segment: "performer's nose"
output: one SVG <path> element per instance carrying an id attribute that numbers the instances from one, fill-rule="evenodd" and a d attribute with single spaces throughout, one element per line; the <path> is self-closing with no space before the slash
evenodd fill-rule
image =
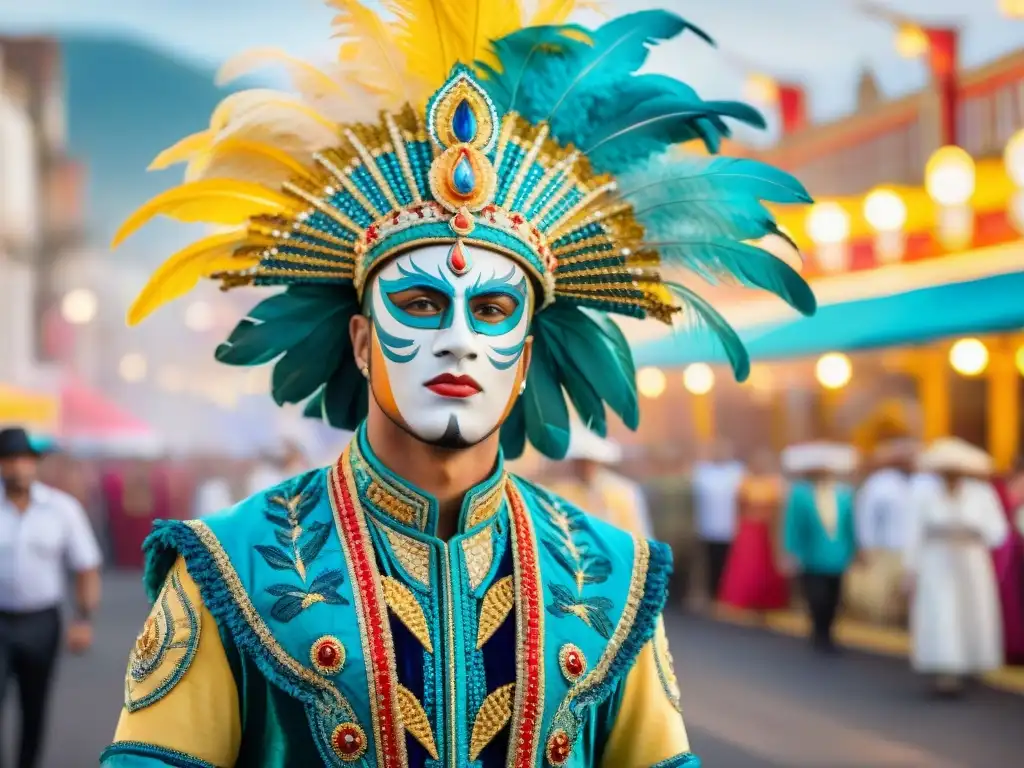
<path id="1" fill-rule="evenodd" d="M 478 354 L 474 337 L 475 335 L 461 312 L 457 311 L 451 325 L 437 334 L 432 351 L 437 356 L 451 355 L 456 361 L 469 360 L 475 360 Z"/>

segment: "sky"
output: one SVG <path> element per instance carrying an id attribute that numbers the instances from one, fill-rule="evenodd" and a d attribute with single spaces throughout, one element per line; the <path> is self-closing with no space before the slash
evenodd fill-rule
<path id="1" fill-rule="evenodd" d="M 654 54 L 648 68 L 685 78 L 708 98 L 739 98 L 748 66 L 780 78 L 804 82 L 809 90 L 812 114 L 819 120 L 836 118 L 852 110 L 856 80 L 865 65 L 874 69 L 885 94 L 895 96 L 920 87 L 926 82 L 923 63 L 900 58 L 893 48 L 893 31 L 887 23 L 858 12 L 858 0 L 610 0 L 605 4 L 610 15 L 651 7 L 670 8 L 708 31 L 720 42 L 718 51 L 710 50 L 692 35 L 662 46 Z M 329 23 L 333 12 L 320 0 L 32 0 L 0 0 L 0 34 L 80 32 L 113 33 L 150 44 L 211 68 L 241 49 L 272 44 L 313 60 L 324 60 L 332 54 Z M 1024 21 L 1007 21 L 998 11 L 999 0 L 887 0 L 886 7 L 924 22 L 959 25 L 963 28 L 962 57 L 965 66 L 972 67 L 1024 46 Z M 594 16 L 582 16 L 579 21 L 594 21 Z"/>

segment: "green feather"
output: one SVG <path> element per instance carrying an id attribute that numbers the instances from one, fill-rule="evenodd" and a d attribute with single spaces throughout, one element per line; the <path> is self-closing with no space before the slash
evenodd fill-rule
<path id="1" fill-rule="evenodd" d="M 500 440 L 503 453 L 507 459 L 514 459 L 520 457 L 525 449 L 526 437 L 526 424 L 525 407 L 521 397 L 513 407 L 508 417 L 501 427 Z"/>
<path id="2" fill-rule="evenodd" d="M 556 374 L 557 365 L 549 350 L 542 333 L 534 336 L 531 363 L 527 378 L 527 386 L 522 398 L 525 411 L 526 433 L 536 449 L 549 458 L 560 459 L 565 457 L 569 443 L 569 417 L 564 395 Z"/>
<path id="3" fill-rule="evenodd" d="M 323 410 L 324 418 L 331 426 L 352 431 L 359 425 L 366 415 L 368 404 L 368 383 L 362 375 L 353 356 L 349 354 L 341 365 L 335 371 L 325 385 L 323 397 Z"/>
<path id="4" fill-rule="evenodd" d="M 664 282 L 665 286 L 683 301 L 687 320 L 691 327 L 704 328 L 711 331 L 722 345 L 727 358 L 731 365 L 736 379 L 741 382 L 746 380 L 750 372 L 750 359 L 747 351 L 736 331 L 729 324 L 708 302 L 686 286 L 672 282 Z"/>
<path id="5" fill-rule="evenodd" d="M 330 378 L 333 373 L 343 364 L 344 358 L 352 355 L 351 344 L 347 322 L 340 322 L 337 316 L 329 316 L 313 327 L 305 338 L 290 348 L 275 365 L 273 370 L 271 392 L 278 405 L 286 403 L 298 403 L 309 397 Z"/>

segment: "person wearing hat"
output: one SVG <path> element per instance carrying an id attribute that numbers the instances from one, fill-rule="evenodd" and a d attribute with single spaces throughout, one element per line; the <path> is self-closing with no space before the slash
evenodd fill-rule
<path id="1" fill-rule="evenodd" d="M 935 692 L 942 694 L 961 693 L 965 678 L 998 668 L 1003 664 L 1003 641 L 999 594 L 990 550 L 1003 544 L 1010 528 L 990 478 L 993 471 L 993 461 L 984 451 L 958 438 L 941 438 L 930 445 L 918 458 L 918 470 L 928 474 L 926 481 L 918 482 L 913 490 L 912 519 L 904 558 L 908 590 L 913 594 L 911 611 L 912 661 L 915 671 L 932 676 Z"/>
<path id="2" fill-rule="evenodd" d="M 73 652 L 85 652 L 92 642 L 91 618 L 99 602 L 101 554 L 85 511 L 73 497 L 37 481 L 40 448 L 21 427 L 0 430 L 0 710 L 8 678 L 15 678 L 19 692 L 21 716 L 20 754 L 16 765 L 27 768 L 40 764 L 48 699 L 62 634 L 61 606 L 64 600 L 65 561 L 75 573 L 77 616 L 68 629 L 67 644 Z"/>
<path id="3" fill-rule="evenodd" d="M 857 452 L 852 446 L 826 442 L 814 442 L 789 447 L 782 454 L 783 469 L 792 480 L 784 517 L 784 548 L 799 573 L 812 626 L 811 638 L 815 648 L 823 652 L 834 652 L 833 626 L 842 593 L 843 576 L 857 555 L 857 546 L 852 489 L 845 481 L 857 468 Z"/>
<path id="4" fill-rule="evenodd" d="M 857 493 L 855 505 L 859 544 L 863 555 L 863 563 L 851 570 L 846 597 L 851 610 L 875 624 L 890 625 L 898 623 L 905 614 L 905 605 L 901 595 L 903 576 L 903 554 L 909 522 L 912 479 L 914 463 L 920 445 L 908 437 L 893 437 L 877 444 L 870 455 L 869 473 Z"/>
<path id="5" fill-rule="evenodd" d="M 597 434 L 583 425 L 577 418 L 571 422 L 569 447 L 566 455 L 568 476 L 549 484 L 551 490 L 590 514 L 637 536 L 650 537 L 652 533 L 645 496 L 637 483 L 612 471 L 608 467 L 621 461 L 622 449 L 618 444 Z"/>

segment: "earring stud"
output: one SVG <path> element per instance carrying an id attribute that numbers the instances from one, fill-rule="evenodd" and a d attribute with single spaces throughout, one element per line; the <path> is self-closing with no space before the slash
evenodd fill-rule
<path id="1" fill-rule="evenodd" d="M 367 364 L 365 364 L 360 368 L 362 375 L 366 378 L 368 378 L 369 372 L 369 368 Z"/>

